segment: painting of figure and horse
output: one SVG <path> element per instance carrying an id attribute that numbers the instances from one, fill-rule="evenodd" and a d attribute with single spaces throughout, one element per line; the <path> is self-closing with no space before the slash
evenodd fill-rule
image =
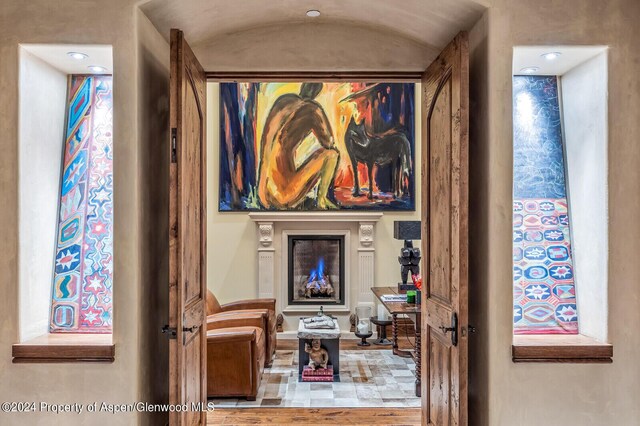
<path id="1" fill-rule="evenodd" d="M 220 152 L 219 211 L 336 210 L 334 209 L 415 211 L 415 124 L 414 83 L 277 83 L 268 83 L 220 83 Z"/>

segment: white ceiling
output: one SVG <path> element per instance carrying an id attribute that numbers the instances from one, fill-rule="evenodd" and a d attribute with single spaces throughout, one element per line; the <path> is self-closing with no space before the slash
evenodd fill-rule
<path id="1" fill-rule="evenodd" d="M 107 45 L 74 45 L 70 44 L 66 45 L 42 44 L 21 44 L 21 47 L 46 62 L 53 67 L 66 74 L 94 74 L 88 67 L 94 65 L 102 66 L 108 70 L 102 74 L 111 74 L 113 70 L 112 51 L 112 47 Z M 67 52 L 77 52 L 86 54 L 88 57 L 82 60 L 72 59 Z"/>
<path id="2" fill-rule="evenodd" d="M 528 67 L 538 67 L 539 70 L 527 75 L 554 75 L 561 76 L 573 68 L 607 50 L 607 46 L 557 46 L 515 46 L 513 52 L 513 75 L 523 75 L 522 69 Z M 562 54 L 551 61 L 540 56 L 550 52 L 557 52 Z"/>
<path id="3" fill-rule="evenodd" d="M 232 62 L 245 69 L 253 67 L 259 69 L 284 69 L 296 66 L 288 57 L 301 52 L 304 57 L 297 61 L 298 68 L 317 69 L 348 68 L 349 56 L 354 55 L 353 67 L 357 69 L 380 67 L 394 67 L 397 60 L 415 68 L 433 59 L 432 52 L 439 52 L 460 30 L 469 30 L 482 15 L 485 9 L 480 0 L 405 0 L 401 2 L 394 0 L 317 0 L 150 0 L 140 7 L 164 38 L 168 39 L 171 27 L 181 29 L 206 69 L 213 71 L 233 67 Z M 403 43 L 411 47 L 401 49 L 412 54 L 423 53 L 424 59 L 412 65 L 403 58 L 386 57 L 368 63 L 378 46 L 385 56 Z M 322 15 L 317 18 L 306 17 L 306 10 L 319 9 Z M 223 48 L 233 59 L 213 50 Z M 357 50 L 369 50 L 368 57 Z M 323 60 L 317 60 L 312 57 L 313 52 Z M 257 59 L 251 62 L 252 55 L 258 55 Z M 370 41 L 375 33 L 376 43 Z M 271 57 L 264 53 L 267 48 Z"/>

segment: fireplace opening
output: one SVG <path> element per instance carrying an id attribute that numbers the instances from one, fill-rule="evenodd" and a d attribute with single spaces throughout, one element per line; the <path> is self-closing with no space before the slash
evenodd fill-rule
<path id="1" fill-rule="evenodd" d="M 288 294 L 289 304 L 320 304 L 327 305 L 344 303 L 344 236 L 322 235 L 289 235 L 288 240 Z"/>

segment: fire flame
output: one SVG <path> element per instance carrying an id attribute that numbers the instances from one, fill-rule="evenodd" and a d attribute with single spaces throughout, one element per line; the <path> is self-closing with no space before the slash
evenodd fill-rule
<path id="1" fill-rule="evenodd" d="M 308 289 L 315 281 L 315 287 L 319 289 L 320 287 L 320 282 L 324 282 L 324 270 L 325 262 L 323 257 L 321 256 L 318 260 L 316 267 L 311 270 L 310 273 L 308 282 L 307 287 Z"/>

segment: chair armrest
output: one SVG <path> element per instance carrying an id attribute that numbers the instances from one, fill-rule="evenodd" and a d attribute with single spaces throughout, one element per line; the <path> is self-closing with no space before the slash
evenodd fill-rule
<path id="1" fill-rule="evenodd" d="M 256 332 L 255 328 L 244 328 L 240 329 L 234 328 L 223 328 L 215 330 L 211 330 L 207 332 L 207 342 L 219 343 L 243 342 L 256 340 Z"/>
<path id="2" fill-rule="evenodd" d="M 207 317 L 207 330 L 214 330 L 223 328 L 240 327 L 245 327 L 250 326 L 265 329 L 265 318 L 260 314 L 248 314 L 244 315 L 222 316 L 210 315 L 212 316 Z"/>
<path id="3" fill-rule="evenodd" d="M 275 306 L 276 300 L 274 299 L 262 298 L 264 299 L 259 299 L 243 300 L 229 303 L 221 306 L 222 311 L 224 312 L 236 310 L 253 309 L 266 309 L 275 311 Z"/>
<path id="4" fill-rule="evenodd" d="M 224 312 L 217 312 L 219 313 L 209 315 L 208 317 L 215 317 L 219 318 L 222 317 L 226 318 L 241 315 L 260 315 L 265 318 L 269 318 L 269 309 L 249 309 L 247 310 L 232 310 Z"/>

